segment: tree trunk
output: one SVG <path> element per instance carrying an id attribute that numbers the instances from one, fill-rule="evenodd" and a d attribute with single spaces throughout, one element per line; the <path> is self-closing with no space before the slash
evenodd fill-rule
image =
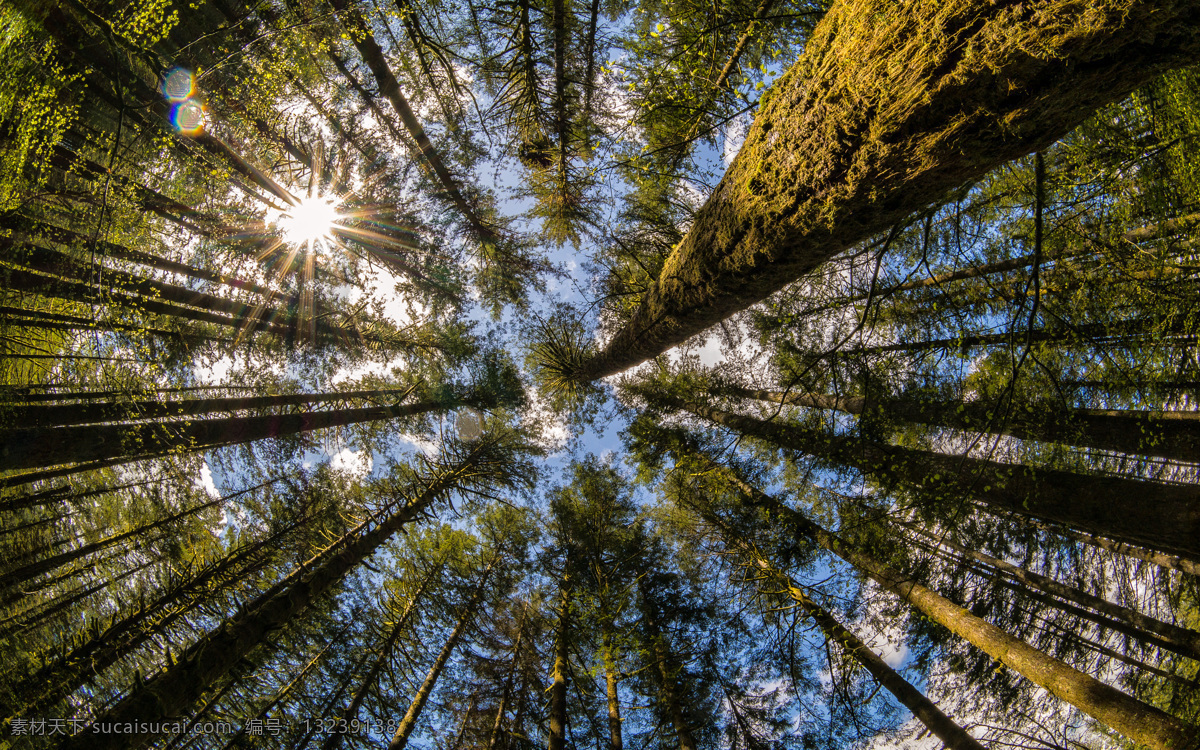
<path id="1" fill-rule="evenodd" d="M 5 306 L 0 306 L 0 324 L 42 331 L 62 331 L 66 332 L 89 331 L 105 331 L 131 333 L 157 336 L 165 341 L 186 342 L 190 339 L 193 344 L 200 341 L 231 342 L 229 338 L 214 336 L 190 334 L 184 332 L 151 327 L 133 323 L 120 323 L 100 318 L 88 318 L 73 315 Z"/>
<path id="2" fill-rule="evenodd" d="M 251 716 L 245 717 L 239 730 L 222 746 L 220 750 L 233 750 L 240 747 L 245 747 L 244 738 L 248 736 L 250 722 L 264 719 L 270 711 L 286 699 L 296 687 L 300 685 L 321 660 L 329 649 L 340 640 L 347 628 L 343 627 L 339 632 L 333 633 L 327 645 L 311 658 L 298 674 L 279 690 L 271 700 Z"/>
<path id="3" fill-rule="evenodd" d="M 365 656 L 346 670 L 335 690 L 331 691 L 329 699 L 326 703 L 318 716 L 322 717 L 331 716 L 334 706 L 339 700 L 366 660 Z M 319 722 L 311 722 L 311 725 L 300 738 L 290 746 L 292 750 L 307 750 L 310 746 L 310 741 L 317 732 L 323 728 L 323 724 Z M 193 722 L 199 718 L 200 713 L 193 717 Z M 169 746 L 163 750 L 170 750 Z"/>
<path id="4" fill-rule="evenodd" d="M 741 56 L 752 37 L 760 18 L 764 17 L 773 7 L 775 0 L 760 0 L 748 25 L 731 52 L 717 79 L 713 82 L 712 89 L 719 94 L 733 74 L 738 70 Z M 688 139 L 693 137 L 697 128 L 693 126 L 692 131 L 688 135 Z"/>
<path id="5" fill-rule="evenodd" d="M 527 602 L 522 610 L 522 615 L 518 623 L 516 636 L 512 651 L 512 669 L 506 678 L 505 682 L 497 708 L 496 714 L 489 735 L 485 750 L 498 750 L 504 716 L 511 694 L 513 679 L 519 668 L 519 659 L 524 633 L 524 626 L 528 608 Z"/>
<path id="6" fill-rule="evenodd" d="M 991 403 L 975 401 L 921 401 L 909 398 L 890 398 L 876 399 L 749 389 L 733 386 L 721 386 L 718 391 L 739 397 L 776 403 L 837 410 L 857 415 L 876 407 L 885 415 L 905 421 L 964 430 L 1009 435 L 1020 439 L 1052 442 L 1135 455 L 1145 455 L 1192 463 L 1200 462 L 1200 411 L 1170 411 L 1075 409 L 1052 411 L 1040 408 L 1032 412 L 1015 407 L 1004 410 Z"/>
<path id="7" fill-rule="evenodd" d="M 101 267 L 86 266 L 84 261 L 63 252 L 28 244 L 14 245 L 0 238 L 0 245 L 10 248 L 6 254 L 18 267 L 4 271 L 11 276 L 11 281 L 34 293 L 91 303 L 109 298 L 122 300 L 133 299 L 137 305 L 152 311 L 148 305 L 153 304 L 175 310 L 178 317 L 194 317 L 198 311 L 185 308 L 197 308 L 201 311 L 225 314 L 198 318 L 209 322 L 266 329 L 284 335 L 290 334 L 296 324 L 295 314 L 263 316 L 263 311 L 269 307 L 288 309 L 296 300 L 271 292 L 254 304 L 188 288 L 183 286 Z M 324 339 L 337 338 L 346 332 L 327 321 L 320 321 L 315 328 Z M 36 271 L 47 276 L 30 274 L 30 270 Z M 80 291 L 81 284 L 90 291 Z"/>
<path id="8" fill-rule="evenodd" d="M 243 314 L 228 315 L 113 289 L 106 289 L 101 297 L 94 285 L 79 281 L 34 273 L 24 269 L 8 267 L 0 270 L 0 274 L 9 288 L 43 296 L 90 304 L 101 302 L 109 306 L 121 306 L 147 314 L 161 315 L 201 323 L 207 323 L 235 329 L 243 328 L 250 332 L 266 331 L 286 339 L 294 334 L 294 328 L 259 317 L 252 317 L 248 311 Z"/>
<path id="9" fill-rule="evenodd" d="M 939 535 L 906 523 L 905 528 L 924 537 L 928 542 L 917 542 L 935 552 L 938 545 L 957 552 L 963 558 L 970 558 L 1046 594 L 1050 594 L 1097 612 L 1106 617 L 1095 618 L 1089 613 L 1071 612 L 1101 625 L 1200 662 L 1200 633 L 1147 616 L 1131 608 L 1115 604 L 1109 600 L 1057 581 L 1049 577 L 955 543 Z M 978 575 L 988 578 L 997 576 L 984 569 Z M 1053 599 L 1039 599 L 1049 604 Z M 1019 593 L 1023 592 L 1020 587 L 1013 587 Z"/>
<path id="10" fill-rule="evenodd" d="M 103 579 L 92 585 L 78 589 L 71 593 L 62 595 L 55 599 L 7 616 L 0 623 L 4 628 L 3 633 L 17 635 L 32 630 L 35 626 L 47 622 L 52 616 L 64 611 L 69 607 L 106 588 L 113 586 L 159 562 L 157 559 L 150 559 L 112 578 Z M 5 602 L 4 609 L 9 610 L 13 601 L 19 601 L 22 597 Z M 77 578 L 79 571 L 74 571 L 62 579 Z"/>
<path id="11" fill-rule="evenodd" d="M 567 13 L 567 0 L 552 0 L 553 55 L 555 80 L 554 101 L 555 114 L 554 118 L 557 137 L 557 189 L 563 193 L 559 200 L 566 201 L 568 174 L 568 150 L 571 134 L 571 126 L 567 88 L 566 49 L 568 42 Z"/>
<path id="12" fill-rule="evenodd" d="M 144 459 L 145 456 L 131 458 L 124 456 L 81 464 L 74 464 L 57 468 L 7 475 L 0 477 L 0 488 L 13 487 L 51 479 L 109 467 Z"/>
<path id="13" fill-rule="evenodd" d="M 1179 750 L 1190 747 L 1200 736 L 1197 729 L 1162 711 L 1139 701 L 1043 653 L 972 614 L 869 555 L 851 546 L 776 499 L 734 478 L 748 503 L 768 508 L 796 533 L 838 556 L 935 621 L 1034 683 L 1128 737 L 1157 750 Z"/>
<path id="14" fill-rule="evenodd" d="M 940 710 L 937 705 L 906 680 L 852 632 L 846 629 L 834 616 L 811 599 L 797 583 L 770 562 L 748 543 L 738 541 L 730 530 L 714 516 L 701 512 L 718 530 L 728 546 L 736 549 L 752 566 L 759 569 L 774 593 L 781 593 L 796 602 L 821 629 L 827 640 L 838 644 L 851 656 L 937 737 L 951 750 L 984 750 L 984 746 Z"/>
<path id="15" fill-rule="evenodd" d="M 347 724 L 357 717 L 359 708 L 387 663 L 395 644 L 404 631 L 410 618 L 416 610 L 416 605 L 429 586 L 443 569 L 444 565 L 438 565 L 422 582 L 406 605 L 400 617 L 396 622 L 391 632 L 377 651 L 377 657 L 350 702 L 341 713 L 341 717 Z M 331 732 L 321 746 L 321 750 L 337 750 L 345 733 Z"/>
<path id="16" fill-rule="evenodd" d="M 187 417 L 218 412 L 267 409 L 288 406 L 306 406 L 341 401 L 395 399 L 411 393 L 412 388 L 388 388 L 381 389 L 305 394 L 282 394 L 262 396 L 228 397 L 217 397 L 171 401 L 145 400 L 117 401 L 94 401 L 87 403 L 0 407 L 0 413 L 12 423 L 32 427 L 56 427 L 120 421 Z"/>
<path id="17" fill-rule="evenodd" d="M 132 423 L 0 430 L 0 470 L 49 467 L 61 464 L 106 461 L 122 463 L 179 452 L 197 452 L 215 448 L 304 433 L 314 430 L 423 414 L 443 409 L 445 405 L 433 400 L 406 405 L 378 406 L 349 409 L 200 420 L 185 419 L 169 422 Z"/>
<path id="18" fill-rule="evenodd" d="M 0 226 L 20 231 L 27 238 L 47 238 L 60 245 L 78 248 L 88 248 L 93 246 L 102 251 L 102 255 L 139 264 L 162 271 L 220 284 L 251 293 L 267 296 L 273 294 L 272 290 L 252 282 L 245 281 L 169 259 L 140 250 L 125 247 L 109 241 L 93 239 L 70 229 L 16 215 L 0 218 Z"/>
<path id="19" fill-rule="evenodd" d="M 489 563 L 471 599 L 464 608 L 453 630 L 436 658 L 425 679 L 413 699 L 408 710 L 399 725 L 388 746 L 388 750 L 404 750 L 420 716 L 442 672 L 462 637 L 475 618 L 484 595 L 486 586 L 491 573 L 498 560 L 496 555 Z"/>
<path id="20" fill-rule="evenodd" d="M 978 0 L 898 4 L 884 0 L 835 2 L 808 40 L 802 57 L 770 91 L 737 157 L 633 315 L 600 350 L 570 369 L 580 383 L 620 372 L 661 353 L 772 294 L 836 254 L 891 227 L 956 188 L 1013 159 L 1048 146 L 1100 108 L 1171 68 L 1191 63 L 1200 49 L 1200 11 L 1190 4 L 1164 5 L 1149 0 L 1105 1 L 1082 10 L 1066 0 L 1050 0 L 1014 5 Z"/>
<path id="21" fill-rule="evenodd" d="M 203 601 L 203 597 L 221 592 L 264 567 L 277 546 L 289 534 L 308 521 L 309 517 L 301 516 L 286 527 L 271 535 L 233 551 L 220 560 L 204 568 L 189 579 L 162 592 L 151 602 L 109 625 L 102 633 L 75 648 L 71 652 L 41 669 L 29 682 L 42 687 L 36 699 L 22 710 L 32 715 L 48 711 L 159 632 L 169 627 Z"/>
<path id="22" fill-rule="evenodd" d="M 30 580 L 39 575 L 118 544 L 128 539 L 134 538 L 221 504 L 240 496 L 257 490 L 281 480 L 276 478 L 250 488 L 222 497 L 217 498 L 123 533 L 116 534 L 70 550 L 35 561 L 0 575 L 0 591 Z"/>
<path id="23" fill-rule="evenodd" d="M 389 101 L 419 149 L 421 162 L 435 181 L 441 186 L 449 200 L 466 219 L 482 244 L 489 244 L 497 238 L 495 232 L 484 223 L 462 194 L 457 182 L 430 141 L 418 119 L 400 90 L 399 84 L 391 70 L 380 47 L 357 10 L 346 0 L 332 0 L 333 6 L 341 18 L 354 44 L 375 78 L 381 94 Z"/>
<path id="24" fill-rule="evenodd" d="M 837 350 L 821 357 L 839 357 L 866 356 L 887 353 L 911 354 L 937 350 L 965 350 L 974 347 L 1032 343 L 1056 343 L 1069 345 L 1114 346 L 1136 343 L 1161 343 L 1182 346 L 1194 344 L 1198 339 L 1187 322 L 1179 319 L 1165 320 L 1157 318 L 1137 318 L 1109 323 L 1095 323 L 1061 328 L 1024 330 L 1019 329 L 1014 332 L 963 334 L 954 337 L 913 342 L 906 342 Z"/>
<path id="25" fill-rule="evenodd" d="M 991 508 L 1061 523 L 1078 529 L 1200 560 L 1200 510 L 1195 487 L 1030 467 L 881 444 L 861 438 L 835 435 L 717 410 L 706 405 L 667 398 L 662 401 L 739 432 L 789 450 L 794 450 L 855 468 L 867 474 L 901 482 L 935 496 L 956 500 L 971 497 Z"/>
<path id="26" fill-rule="evenodd" d="M 548 750 L 566 750 L 567 691 L 569 676 L 569 639 L 572 631 L 571 618 L 573 583 L 569 569 L 570 559 L 564 562 L 565 571 L 560 581 L 560 601 L 558 609 L 558 622 L 556 627 L 554 659 L 552 671 L 552 683 L 550 689 Z"/>
<path id="27" fill-rule="evenodd" d="M 71 499 L 81 499 L 132 488 L 141 487 L 161 481 L 158 477 L 146 480 L 118 485 L 105 486 L 97 488 L 73 491 L 71 485 L 66 485 L 28 494 L 19 495 L 8 501 L 0 503 L 0 512 L 10 512 L 14 510 L 61 502 Z"/>
<path id="28" fill-rule="evenodd" d="M 110 179 L 131 191 L 142 208 L 155 214 L 185 229 L 205 237 L 218 238 L 236 233 L 236 228 L 226 224 L 217 216 L 200 211 L 138 183 L 123 175 L 113 172 L 91 160 L 59 144 L 54 150 L 51 162 L 65 171 L 69 171 L 94 182 Z M 154 100 L 160 98 L 154 93 Z"/>
<path id="29" fill-rule="evenodd" d="M 679 750 L 696 750 L 696 743 L 685 716 L 678 689 L 675 660 L 670 652 L 666 638 L 658 621 L 657 606 L 647 594 L 646 586 L 642 582 L 641 589 L 643 607 L 642 614 L 647 633 L 651 641 L 651 657 L 654 661 L 658 678 L 660 694 L 659 699 L 665 706 L 666 712 L 672 721 Z"/>
<path id="30" fill-rule="evenodd" d="M 622 722 L 620 710 L 619 695 L 617 687 L 617 669 L 610 623 L 606 622 L 602 624 L 602 656 L 605 673 L 606 693 L 609 735 L 609 750 L 623 750 Z"/>
<path id="31" fill-rule="evenodd" d="M 110 723 L 153 722 L 176 717 L 276 630 L 286 625 L 308 608 L 312 602 L 335 586 L 349 571 L 373 553 L 405 525 L 426 511 L 434 502 L 464 482 L 479 482 L 501 470 L 479 462 L 487 456 L 488 439 L 477 442 L 462 460 L 424 477 L 422 490 L 413 498 L 394 502 L 378 522 L 368 519 L 242 608 L 238 615 L 204 636 L 180 655 L 176 664 L 156 673 L 95 719 L 90 726 L 98 728 Z M 63 741 L 61 750 L 115 750 L 140 748 L 155 738 L 149 734 L 94 733 L 85 729 Z"/>
<path id="32" fill-rule="evenodd" d="M 1135 243 L 1190 233 L 1200 226 L 1200 214 L 1190 214 L 1128 231 L 1122 236 L 1129 241 Z"/>
<path id="33" fill-rule="evenodd" d="M 1045 626 L 1063 633 L 1072 643 L 1077 643 L 1086 649 L 1108 658 L 1128 665 L 1140 671 L 1169 680 L 1181 686 L 1190 686 L 1193 682 L 1177 674 L 1172 673 L 1138 659 L 1117 651 L 1103 644 L 1084 637 L 1078 633 L 1063 627 L 1050 619 L 1043 618 Z M 1030 609 L 1041 609 L 1033 605 Z"/>
<path id="34" fill-rule="evenodd" d="M 594 128 L 594 109 L 593 104 L 596 85 L 596 62 L 595 57 L 596 41 L 600 8 L 600 0 L 591 0 L 588 16 L 588 24 L 584 46 L 585 69 L 583 80 L 583 103 L 582 118 L 588 138 L 587 149 L 591 147 L 591 134 Z"/>
<path id="35" fill-rule="evenodd" d="M 1032 519 L 1014 515 L 1018 520 L 1049 532 L 1071 538 L 1094 547 L 1135 559 L 1143 560 L 1167 569 L 1175 570 L 1195 576 L 1200 576 L 1200 563 L 1191 560 L 1120 542 L 1062 527 L 1051 528 Z"/>
<path id="36" fill-rule="evenodd" d="M 207 390 L 258 391 L 257 386 L 215 385 L 157 388 L 140 388 L 135 386 L 125 389 L 95 391 L 63 390 L 52 390 L 45 392 L 32 392 L 31 389 L 44 388 L 55 388 L 55 386 L 39 386 L 35 385 L 0 389 L 0 403 L 37 403 L 49 401 L 76 401 L 100 399 L 133 395 L 177 393 L 192 392 Z"/>

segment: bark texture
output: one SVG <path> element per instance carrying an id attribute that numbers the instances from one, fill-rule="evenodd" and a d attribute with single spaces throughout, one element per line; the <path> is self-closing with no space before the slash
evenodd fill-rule
<path id="1" fill-rule="evenodd" d="M 954 189 L 1011 160 L 1050 145 L 1094 112 L 1168 69 L 1193 62 L 1200 47 L 1200 3 L 1135 0 L 997 2 L 993 0 L 851 1 L 836 2 L 808 39 L 804 54 L 767 95 L 740 152 L 632 317 L 602 348 L 577 366 L 573 377 L 582 382 L 614 374 L 651 358 L 775 292 L 834 255 L 890 227 Z"/>

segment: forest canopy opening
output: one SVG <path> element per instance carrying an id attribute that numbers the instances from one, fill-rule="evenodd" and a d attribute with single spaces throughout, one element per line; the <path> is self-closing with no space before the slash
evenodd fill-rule
<path id="1" fill-rule="evenodd" d="M 604 0 L 0 0 L 0 675 L 0 748 L 212 750 L 388 747 L 394 750 L 880 750 L 884 748 L 1200 750 L 1200 33 L 1200 0 Z"/>
<path id="2" fill-rule="evenodd" d="M 310 196 L 299 199 L 297 204 L 284 210 L 275 221 L 285 242 L 296 247 L 308 245 L 315 249 L 320 243 L 331 239 L 339 216 L 340 202 L 335 198 L 323 196 Z"/>

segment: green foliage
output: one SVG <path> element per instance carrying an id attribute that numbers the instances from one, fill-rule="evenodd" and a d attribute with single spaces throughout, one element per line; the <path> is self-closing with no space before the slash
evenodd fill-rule
<path id="1" fill-rule="evenodd" d="M 49 162 L 51 151 L 73 125 L 78 117 L 80 104 L 70 97 L 71 88 L 81 85 L 82 76 L 67 69 L 59 60 L 54 43 L 39 38 L 26 19 L 10 5 L 0 9 L 0 65 L 7 71 L 0 84 L 0 184 L 0 212 L 13 211 L 50 177 L 44 166 Z"/>
<path id="2" fill-rule="evenodd" d="M 900 599 L 891 601 L 803 533 L 792 510 L 1063 663 L 1123 685 L 1146 702 L 1195 723 L 1195 664 L 1156 652 L 1153 639 L 1106 628 L 942 543 L 983 552 L 1155 617 L 1197 628 L 1193 561 L 1122 555 L 1081 543 L 1078 530 L 1042 525 L 1033 493 L 1003 514 L 979 500 L 1008 480 L 1127 481 L 1130 523 L 1145 501 L 1193 484 L 1194 426 L 1172 433 L 1146 416 L 1124 443 L 1082 416 L 1190 411 L 1197 381 L 1198 69 L 1179 69 L 1105 108 L 1061 141 L 998 169 L 825 264 L 719 332 L 724 363 L 709 372 L 662 357 L 613 387 L 583 381 L 599 343 L 631 319 L 693 229 L 740 128 L 755 112 L 789 106 L 791 86 L 773 82 L 798 56 L 830 4 L 805 0 L 601 2 L 336 2 L 332 12 L 295 3 L 19 1 L 0 13 L 0 443 L 14 456 L 31 435 L 60 450 L 24 475 L 0 474 L 0 694 L 3 715 L 96 717 L 140 692 L 272 590 L 307 596 L 290 576 L 317 570 L 428 491 L 448 488 L 287 622 L 271 624 L 237 665 L 207 680 L 183 715 L 199 721 L 283 719 L 279 736 L 191 737 L 195 749 L 257 742 L 295 748 L 330 739 L 295 717 L 334 717 L 394 721 L 464 612 L 480 608 L 433 691 L 414 743 L 445 748 L 536 748 L 549 722 L 544 692 L 562 622 L 568 634 L 568 721 L 575 744 L 602 743 L 609 708 L 622 713 L 626 747 L 728 746 L 730 750 L 906 744 L 918 734 L 842 646 L 811 631 L 792 593 L 809 595 L 874 644 L 904 639 L 907 675 L 991 745 L 1119 746 Z M 550 422 L 565 418 L 578 436 L 626 417 L 623 462 L 541 449 Z M 305 246 L 279 228 L 295 197 L 339 197 L 334 234 Z M 194 74 L 191 104 L 206 108 L 205 128 L 175 128 L 163 81 L 176 66 Z M 482 437 L 464 443 L 445 430 L 448 412 L 467 406 L 485 411 Z M 124 431 L 110 464 L 74 461 L 96 437 Z M 174 438 L 211 419 L 230 429 L 204 445 Z M 372 421 L 316 431 L 317 420 L 374 408 Z M 772 231 L 775 215 L 716 234 Z M 687 284 L 709 285 L 717 270 L 699 262 Z M 548 493 L 536 489 L 561 460 L 568 470 Z M 889 67 L 889 61 L 850 60 L 842 73 Z M 822 174 L 811 189 L 837 203 Z M 804 132 L 827 132 L 815 111 Z M 396 419 L 413 402 L 432 410 Z"/>

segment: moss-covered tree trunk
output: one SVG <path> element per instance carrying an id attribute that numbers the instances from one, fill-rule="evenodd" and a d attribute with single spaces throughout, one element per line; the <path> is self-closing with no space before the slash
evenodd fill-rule
<path id="1" fill-rule="evenodd" d="M 775 292 L 834 255 L 894 225 L 954 189 L 1011 160 L 1050 145 L 1095 111 L 1170 68 L 1192 63 L 1200 49 L 1200 6 L 1193 2 L 1164 3 L 1147 0 L 1101 0 L 1083 5 L 1073 0 L 1041 0 L 1018 3 L 988 0 L 836 1 L 806 44 L 804 54 L 765 97 L 745 144 L 630 319 L 598 351 L 568 369 L 578 382 L 614 374 L 655 356 Z"/>

